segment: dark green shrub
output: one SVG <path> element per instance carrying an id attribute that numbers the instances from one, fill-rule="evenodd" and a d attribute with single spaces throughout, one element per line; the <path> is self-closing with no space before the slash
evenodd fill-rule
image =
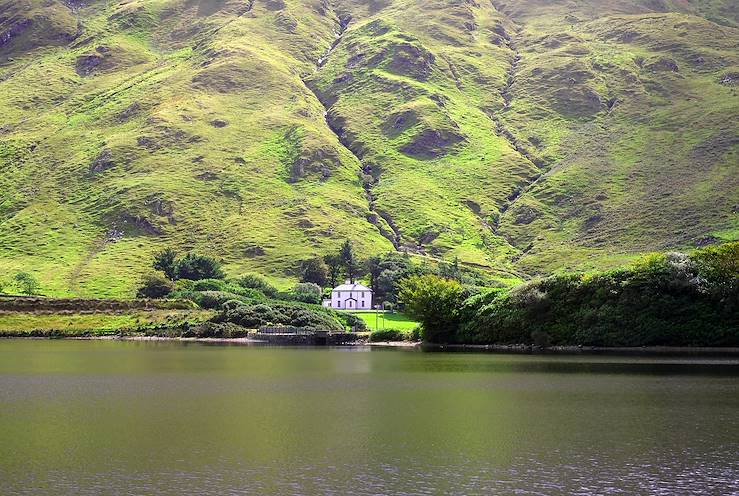
<path id="1" fill-rule="evenodd" d="M 20 292 L 27 295 L 32 295 L 36 294 L 39 288 L 39 284 L 35 277 L 29 273 L 25 272 L 18 272 L 13 279 Z"/>
<path id="2" fill-rule="evenodd" d="M 281 325 L 299 327 L 321 330 L 344 330 L 344 325 L 335 314 L 322 311 L 321 307 L 310 308 L 310 306 L 303 306 L 286 302 L 271 301 L 267 304 L 251 304 L 237 305 L 229 304 L 215 320 L 222 322 L 231 322 L 247 328 L 256 328 L 267 325 Z"/>
<path id="3" fill-rule="evenodd" d="M 229 322 L 222 323 L 210 322 L 206 322 L 195 326 L 189 326 L 181 332 L 181 337 L 208 338 L 220 338 L 227 339 L 247 337 L 249 330 L 245 328 Z"/>
<path id="4" fill-rule="evenodd" d="M 364 320 L 357 316 L 357 315 L 345 313 L 340 313 L 339 316 L 344 322 L 346 326 L 352 329 L 356 332 L 363 332 L 367 330 L 367 326 Z"/>
<path id="5" fill-rule="evenodd" d="M 173 290 L 173 286 L 174 286 L 170 280 L 157 274 L 151 274 L 144 277 L 137 293 L 137 298 L 153 298 L 155 299 L 167 297 Z"/>
<path id="6" fill-rule="evenodd" d="M 223 279 L 225 276 L 219 261 L 212 257 L 188 253 L 184 257 L 177 261 L 175 268 L 175 275 L 177 279 L 188 279 L 192 280 L 213 279 Z"/>
<path id="7" fill-rule="evenodd" d="M 377 330 L 372 332 L 369 337 L 369 342 L 391 342 L 404 341 L 408 339 L 408 335 L 407 335 L 401 331 L 390 329 L 385 329 L 381 330 Z"/>
<path id="8" fill-rule="evenodd" d="M 227 301 L 221 305 L 221 309 L 225 312 L 228 312 L 236 309 L 237 307 L 245 305 L 244 301 L 233 299 Z"/>
<path id="9" fill-rule="evenodd" d="M 191 287 L 191 290 L 196 291 L 226 291 L 227 284 L 223 280 L 217 279 L 205 279 L 201 280 L 195 281 Z"/>

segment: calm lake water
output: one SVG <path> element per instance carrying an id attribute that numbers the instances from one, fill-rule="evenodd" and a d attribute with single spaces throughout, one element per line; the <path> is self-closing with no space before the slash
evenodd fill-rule
<path id="1" fill-rule="evenodd" d="M 147 342 L 0 340 L 0 495 L 46 495 L 437 494 L 665 494 L 739 494 L 739 359 L 578 356 L 540 356 L 354 349 L 300 349 Z"/>

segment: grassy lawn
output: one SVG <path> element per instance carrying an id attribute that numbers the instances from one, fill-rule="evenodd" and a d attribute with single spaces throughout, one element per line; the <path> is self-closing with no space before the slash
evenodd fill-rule
<path id="1" fill-rule="evenodd" d="M 401 331 L 410 331 L 418 325 L 418 322 L 412 320 L 407 316 L 401 313 L 383 313 L 381 312 L 376 315 L 374 311 L 368 311 L 364 312 L 352 312 L 364 320 L 370 330 L 381 329 L 393 329 Z"/>
<path id="2" fill-rule="evenodd" d="M 34 331 L 60 331 L 72 335 L 84 333 L 103 334 L 109 334 L 124 330 L 144 330 L 151 327 L 165 325 L 177 326 L 186 322 L 194 324 L 202 322 L 213 316 L 214 312 L 209 310 L 155 310 L 153 311 L 134 311 L 126 313 L 92 313 L 88 314 L 70 313 L 48 313 L 14 312 L 0 313 L 0 336 L 4 334 L 30 333 Z"/>

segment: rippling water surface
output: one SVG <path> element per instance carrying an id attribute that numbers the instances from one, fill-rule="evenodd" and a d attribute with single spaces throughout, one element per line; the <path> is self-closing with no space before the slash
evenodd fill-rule
<path id="1" fill-rule="evenodd" d="M 0 340 L 0 495 L 221 495 L 262 494 L 309 495 L 338 494 L 519 494 L 523 495 L 582 494 L 739 494 L 739 360 L 730 358 L 620 357 L 602 356 L 540 356 L 353 349 L 306 349 L 212 346 L 166 342 L 104 342 Z"/>

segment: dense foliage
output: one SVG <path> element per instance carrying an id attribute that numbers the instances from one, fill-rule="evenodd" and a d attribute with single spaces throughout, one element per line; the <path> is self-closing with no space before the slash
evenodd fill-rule
<path id="1" fill-rule="evenodd" d="M 152 266 L 155 270 L 162 272 L 165 276 L 171 280 L 177 280 L 182 279 L 191 280 L 214 279 L 223 279 L 225 276 L 219 261 L 212 257 L 192 253 L 188 253 L 181 258 L 177 259 L 177 253 L 169 248 L 155 254 Z"/>
<path id="2" fill-rule="evenodd" d="M 301 282 L 316 284 L 321 287 L 325 287 L 329 281 L 329 271 L 328 267 L 323 259 L 319 257 L 315 257 L 301 262 L 300 269 Z"/>
<path id="3" fill-rule="evenodd" d="M 172 292 L 174 288 L 174 284 L 168 279 L 157 274 L 151 274 L 144 277 L 141 285 L 137 293 L 137 298 L 164 298 Z"/>
<path id="4" fill-rule="evenodd" d="M 381 329 L 370 332 L 369 341 L 372 342 L 388 342 L 411 341 L 417 341 L 421 339 L 420 333 L 417 329 L 407 332 L 395 329 Z"/>
<path id="5" fill-rule="evenodd" d="M 307 306 L 286 302 L 271 301 L 266 303 L 254 304 L 248 304 L 232 300 L 223 306 L 223 312 L 216 318 L 214 322 L 230 322 L 246 328 L 258 328 L 262 326 L 290 326 L 311 329 L 341 331 L 345 329 L 345 322 L 335 312 L 325 311 L 319 307 L 312 308 Z"/>
<path id="6" fill-rule="evenodd" d="M 245 274 L 238 279 L 237 282 L 242 288 L 254 289 L 269 297 L 275 297 L 279 291 L 275 287 L 268 283 L 264 278 L 257 274 Z"/>
<path id="7" fill-rule="evenodd" d="M 453 338 L 457 331 L 459 323 L 459 310 L 463 300 L 464 289 L 459 282 L 434 275 L 426 275 L 422 276 L 413 276 L 402 281 L 400 287 L 399 297 L 405 304 L 405 311 L 409 316 L 418 320 L 422 323 L 421 336 L 425 341 L 434 342 L 446 342 Z"/>
<path id="8" fill-rule="evenodd" d="M 289 295 L 291 300 L 314 304 L 321 304 L 322 296 L 322 292 L 321 287 L 313 283 L 297 283 L 292 289 Z"/>
<path id="9" fill-rule="evenodd" d="M 170 248 L 168 248 L 156 254 L 152 265 L 155 270 L 162 272 L 165 276 L 171 280 L 175 280 L 177 277 L 176 271 L 177 259 L 177 252 Z"/>
<path id="10" fill-rule="evenodd" d="M 289 292 L 280 292 L 263 278 L 256 274 L 247 274 L 235 279 L 222 279 L 212 278 L 196 280 L 181 279 L 173 282 L 158 274 L 153 274 L 145 278 L 138 294 L 139 297 L 158 298 L 166 297 L 192 301 L 202 308 L 222 311 L 212 322 L 217 325 L 205 326 L 192 331 L 196 337 L 236 337 L 247 328 L 251 329 L 263 326 L 286 326 L 325 330 L 343 330 L 347 327 L 362 331 L 366 328 L 364 321 L 353 315 L 339 313 L 319 305 L 321 298 L 321 288 L 314 283 L 299 283 Z"/>
<path id="11" fill-rule="evenodd" d="M 370 342 L 395 342 L 407 340 L 406 339 L 407 334 L 397 330 L 391 329 L 382 329 L 371 332 L 369 339 Z"/>
<path id="12" fill-rule="evenodd" d="M 221 263 L 212 257 L 188 253 L 182 259 L 178 260 L 175 269 L 175 274 L 177 279 L 199 280 L 204 279 L 223 279 L 225 275 L 221 267 Z"/>
<path id="13" fill-rule="evenodd" d="M 648 256 L 629 268 L 588 274 L 562 274 L 524 284 L 509 290 L 491 290 L 468 298 L 460 308 L 460 327 L 450 340 L 468 343 L 607 346 L 739 346 L 739 242 L 700 250 L 690 256 L 680 253 L 657 254 Z"/>

